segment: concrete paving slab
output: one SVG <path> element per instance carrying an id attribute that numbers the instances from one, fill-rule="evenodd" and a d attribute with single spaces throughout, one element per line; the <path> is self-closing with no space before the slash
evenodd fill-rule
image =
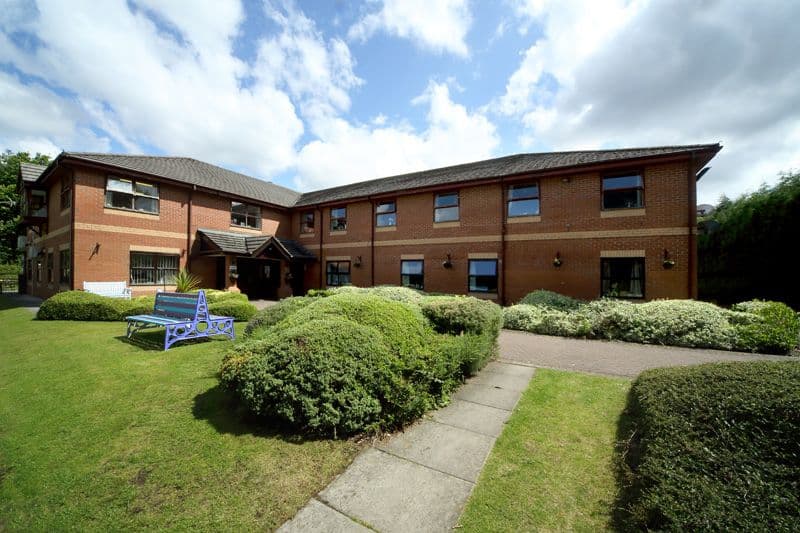
<path id="1" fill-rule="evenodd" d="M 488 371 L 482 372 L 475 376 L 467 380 L 467 383 L 479 384 L 491 387 L 524 392 L 530 381 L 530 377 L 526 376 L 506 374 Z"/>
<path id="2" fill-rule="evenodd" d="M 506 422 L 511 415 L 510 411 L 487 406 L 471 402 L 454 399 L 449 405 L 430 414 L 430 418 L 438 422 L 473 431 L 497 438 L 502 432 Z"/>
<path id="3" fill-rule="evenodd" d="M 473 383 L 465 383 L 457 392 L 454 396 L 454 398 L 511 411 L 515 406 L 521 394 L 519 391 L 504 389 Z"/>
<path id="4" fill-rule="evenodd" d="M 535 374 L 535 367 L 509 362 L 491 361 L 485 366 L 479 375 L 485 372 L 499 373 L 505 375 L 525 377 L 529 379 Z M 501 351 L 501 357 L 503 355 Z"/>
<path id="5" fill-rule="evenodd" d="M 477 478 L 492 447 L 495 439 L 489 436 L 429 420 L 421 420 L 402 433 L 395 435 L 387 441 L 376 443 L 375 447 L 401 457 L 474 483 Z"/>
<path id="6" fill-rule="evenodd" d="M 380 531 L 389 532 L 406 532 L 410 531 L 439 532 L 449 531 L 456 523 L 473 485 L 463 480 L 425 467 L 373 448 L 369 448 L 360 454 L 349 468 L 320 493 L 319 499 L 340 512 L 355 518 Z"/>
<path id="7" fill-rule="evenodd" d="M 283 524 L 276 532 L 283 533 L 308 532 L 331 533 L 367 533 L 371 530 L 353 521 L 349 518 L 315 499 L 311 499 L 305 507 L 298 512 L 293 519 Z"/>

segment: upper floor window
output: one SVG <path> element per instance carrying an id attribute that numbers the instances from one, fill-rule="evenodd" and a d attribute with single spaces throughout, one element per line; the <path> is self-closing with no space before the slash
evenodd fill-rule
<path id="1" fill-rule="evenodd" d="M 168 285 L 174 283 L 174 279 L 178 272 L 179 260 L 179 255 L 172 255 L 130 252 L 130 281 L 132 285 L 147 285 L 164 284 Z"/>
<path id="2" fill-rule="evenodd" d="M 459 221 L 459 196 L 457 192 L 452 193 L 438 194 L 435 196 L 434 211 L 434 222 L 442 222 Z"/>
<path id="3" fill-rule="evenodd" d="M 326 264 L 326 281 L 328 286 L 341 286 L 350 284 L 350 261 L 328 261 Z"/>
<path id="4" fill-rule="evenodd" d="M 347 229 L 347 212 L 346 207 L 341 207 L 339 208 L 331 208 L 330 213 L 330 217 L 331 231 L 343 231 Z"/>
<path id="5" fill-rule="evenodd" d="M 492 259 L 486 260 L 482 259 L 480 260 L 469 260 L 469 292 L 475 292 L 496 293 L 498 286 L 497 259 Z"/>
<path id="6" fill-rule="evenodd" d="M 507 208 L 508 218 L 539 215 L 539 190 L 538 183 L 531 184 L 511 185 L 508 187 Z"/>
<path id="7" fill-rule="evenodd" d="M 62 211 L 70 207 L 71 207 L 71 203 L 72 179 L 66 177 L 61 180 L 60 207 Z"/>
<path id="8" fill-rule="evenodd" d="M 156 214 L 159 212 L 159 190 L 158 185 L 137 180 L 112 177 L 108 177 L 107 180 L 105 202 L 106 207 L 125 209 Z"/>
<path id="9" fill-rule="evenodd" d="M 603 178 L 602 187 L 602 193 L 603 197 L 602 204 L 603 209 L 639 208 L 643 207 L 643 196 L 644 188 L 643 179 L 640 174 L 630 174 L 626 175 L 620 175 Z"/>
<path id="10" fill-rule="evenodd" d="M 306 211 L 301 214 L 301 233 L 313 233 L 315 228 L 315 215 L 313 211 Z"/>
<path id="11" fill-rule="evenodd" d="M 424 287 L 424 262 L 421 260 L 401 260 L 401 286 L 422 290 Z"/>
<path id="12" fill-rule="evenodd" d="M 628 298 L 644 298 L 644 273 L 645 269 L 644 258 L 602 258 L 601 263 L 601 288 L 602 296 Z"/>
<path id="13" fill-rule="evenodd" d="M 396 226 L 397 219 L 396 216 L 396 202 L 394 201 L 379 203 L 376 208 L 376 227 L 385 227 Z"/>
<path id="14" fill-rule="evenodd" d="M 244 204 L 239 202 L 231 201 L 231 225 L 251 228 L 260 229 L 261 225 L 261 210 L 259 206 Z"/>

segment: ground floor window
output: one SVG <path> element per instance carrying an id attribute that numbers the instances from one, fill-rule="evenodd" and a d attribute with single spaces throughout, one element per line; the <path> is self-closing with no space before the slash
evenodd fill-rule
<path id="1" fill-rule="evenodd" d="M 54 256 L 53 252 L 47 252 L 47 282 L 51 284 L 54 280 Z"/>
<path id="2" fill-rule="evenodd" d="M 644 258 L 602 258 L 601 263 L 601 271 L 602 277 L 601 286 L 602 296 L 626 298 L 644 298 L 644 271 L 645 267 Z"/>
<path id="3" fill-rule="evenodd" d="M 327 281 L 327 286 L 338 286 L 350 284 L 350 261 L 328 261 L 326 265 Z"/>
<path id="4" fill-rule="evenodd" d="M 475 292 L 496 293 L 498 286 L 497 259 L 482 259 L 480 260 L 469 260 L 469 292 Z"/>
<path id="5" fill-rule="evenodd" d="M 401 282 L 402 286 L 416 289 L 423 290 L 424 286 L 424 262 L 421 260 L 401 260 Z"/>
<path id="6" fill-rule="evenodd" d="M 179 255 L 174 255 L 143 253 L 132 252 L 130 255 L 130 281 L 132 285 L 152 285 L 161 284 L 165 285 L 174 283 L 174 277 L 178 274 L 179 260 Z"/>
<path id="7" fill-rule="evenodd" d="M 64 249 L 59 251 L 59 280 L 61 284 L 69 284 L 71 279 L 71 270 L 70 249 Z"/>
<path id="8" fill-rule="evenodd" d="M 40 283 L 41 283 L 42 279 L 42 273 L 43 267 L 41 258 L 37 258 L 35 267 L 36 273 L 36 281 Z"/>

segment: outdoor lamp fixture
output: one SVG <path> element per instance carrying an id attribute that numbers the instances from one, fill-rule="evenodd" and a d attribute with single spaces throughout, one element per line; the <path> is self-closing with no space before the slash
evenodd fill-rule
<path id="1" fill-rule="evenodd" d="M 553 263 L 554 267 L 559 268 L 563 263 L 559 251 L 557 251 L 554 260 L 553 258 Z"/>
<path id="2" fill-rule="evenodd" d="M 96 242 L 90 254 L 90 258 L 98 254 L 99 252 L 100 247 L 100 243 L 98 242 Z"/>
<path id="3" fill-rule="evenodd" d="M 354 263 L 354 266 L 357 267 L 361 267 L 362 263 L 362 256 L 358 255 L 360 256 L 356 256 Z"/>
<path id="4" fill-rule="evenodd" d="M 235 263 L 231 263 L 229 267 L 229 278 L 233 280 L 238 279 L 238 269 L 236 264 Z"/>
<path id="5" fill-rule="evenodd" d="M 668 269 L 672 268 L 677 263 L 672 259 L 670 258 L 668 250 L 665 248 L 663 252 L 663 268 Z"/>
<path id="6" fill-rule="evenodd" d="M 444 262 L 443 260 L 442 266 L 447 269 L 449 269 L 453 267 L 452 261 L 450 252 L 446 254 L 446 258 Z"/>

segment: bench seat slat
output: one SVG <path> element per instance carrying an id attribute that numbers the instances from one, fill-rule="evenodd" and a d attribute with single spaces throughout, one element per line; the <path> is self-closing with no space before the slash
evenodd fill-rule
<path id="1" fill-rule="evenodd" d="M 126 321 L 132 321 L 147 322 L 161 324 L 175 324 L 191 322 L 191 320 L 185 320 L 162 316 L 156 315 L 136 315 L 126 317 Z"/>

